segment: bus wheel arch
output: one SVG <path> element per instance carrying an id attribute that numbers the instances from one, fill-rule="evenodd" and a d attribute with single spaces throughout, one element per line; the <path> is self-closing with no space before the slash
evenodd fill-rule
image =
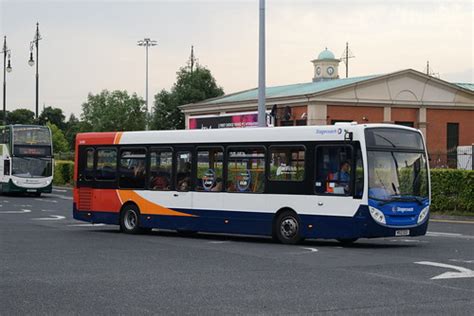
<path id="1" fill-rule="evenodd" d="M 137 204 L 131 201 L 127 201 L 129 202 L 124 203 L 121 208 L 119 217 L 120 231 L 124 233 L 131 234 L 136 234 L 143 233 L 144 229 L 140 227 L 140 210 Z"/>
<path id="2" fill-rule="evenodd" d="M 280 242 L 284 244 L 296 244 L 302 241 L 304 239 L 301 235 L 301 221 L 299 216 L 295 210 L 289 207 L 284 207 L 277 211 L 273 218 L 272 225 L 272 235 L 273 239 Z"/>

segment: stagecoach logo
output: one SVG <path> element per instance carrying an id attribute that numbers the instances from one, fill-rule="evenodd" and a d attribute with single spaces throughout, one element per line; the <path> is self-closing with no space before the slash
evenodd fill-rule
<path id="1" fill-rule="evenodd" d="M 251 180 L 251 174 L 249 170 L 247 170 L 242 172 L 236 177 L 237 187 L 240 192 L 244 192 L 248 190 L 250 186 Z"/>
<path id="2" fill-rule="evenodd" d="M 413 207 L 409 208 L 399 207 L 394 207 L 396 206 L 392 207 L 392 212 L 397 213 L 413 212 Z"/>
<path id="3" fill-rule="evenodd" d="M 323 135 L 334 135 L 338 134 L 338 135 L 342 134 L 342 129 L 340 128 L 336 128 L 332 129 L 316 129 L 316 134 Z"/>
<path id="4" fill-rule="evenodd" d="M 206 191 L 210 191 L 213 186 L 215 182 L 215 171 L 212 169 L 208 169 L 204 175 L 202 179 L 202 183 L 204 188 Z"/>

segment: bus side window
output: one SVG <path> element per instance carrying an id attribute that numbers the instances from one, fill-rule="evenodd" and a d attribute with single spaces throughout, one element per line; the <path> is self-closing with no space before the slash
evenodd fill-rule
<path id="1" fill-rule="evenodd" d="M 223 188 L 223 150 L 220 148 L 212 148 L 214 149 L 199 150 L 197 153 L 197 176 L 196 191 L 217 192 L 221 192 Z"/>
<path id="2" fill-rule="evenodd" d="M 187 151 L 177 152 L 177 163 L 176 186 L 176 191 L 189 191 L 191 186 L 191 173 L 192 161 L 191 163 L 192 156 L 191 152 Z"/>
<path id="3" fill-rule="evenodd" d="M 97 180 L 115 180 L 117 171 L 117 150 L 114 148 L 102 148 L 97 150 L 97 163 L 95 172 L 95 176 Z"/>
<path id="4" fill-rule="evenodd" d="M 86 151 L 85 156 L 86 162 L 82 165 L 84 166 L 83 173 L 82 172 L 85 181 L 93 180 L 94 166 L 94 149 L 89 147 Z"/>
<path id="5" fill-rule="evenodd" d="M 351 192 L 351 174 L 352 164 L 350 160 L 352 152 L 351 147 L 347 146 L 318 146 L 316 152 L 316 166 L 315 193 L 320 194 L 349 195 Z"/>
<path id="6" fill-rule="evenodd" d="M 258 193 L 264 192 L 265 178 L 265 147 L 251 148 L 233 148 L 231 147 L 228 153 L 228 158 L 227 171 L 228 169 L 226 188 L 227 192 Z"/>
<path id="7" fill-rule="evenodd" d="M 356 152 L 355 170 L 354 175 L 355 173 L 355 180 L 354 197 L 357 198 L 362 198 L 364 187 L 364 170 L 361 150 L 358 148 Z"/>
<path id="8" fill-rule="evenodd" d="M 167 191 L 171 189 L 172 180 L 172 157 L 173 153 L 171 149 L 151 149 L 150 154 L 150 180 L 149 185 L 150 189 L 154 190 L 163 191 Z"/>
<path id="9" fill-rule="evenodd" d="M 274 146 L 270 148 L 270 162 L 269 179 L 273 181 L 304 181 L 305 161 L 305 147 L 301 146 Z"/>
<path id="10" fill-rule="evenodd" d="M 120 152 L 119 183 L 119 188 L 144 188 L 146 179 L 146 167 L 145 163 L 146 157 L 146 150 L 143 148 L 122 148 Z"/>

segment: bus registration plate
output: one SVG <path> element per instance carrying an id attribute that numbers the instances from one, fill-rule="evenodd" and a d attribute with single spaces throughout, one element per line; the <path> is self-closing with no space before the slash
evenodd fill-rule
<path id="1" fill-rule="evenodd" d="M 409 236 L 410 234 L 410 230 L 396 230 L 395 232 L 395 236 Z"/>
<path id="2" fill-rule="evenodd" d="M 38 191 L 35 189 L 27 189 L 27 192 L 35 193 Z"/>

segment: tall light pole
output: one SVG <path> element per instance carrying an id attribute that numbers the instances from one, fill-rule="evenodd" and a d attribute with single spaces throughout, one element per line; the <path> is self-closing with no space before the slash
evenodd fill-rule
<path id="1" fill-rule="evenodd" d="M 38 120 L 39 98 L 39 42 L 42 38 L 39 32 L 39 23 L 37 23 L 36 26 L 36 30 L 35 35 L 33 41 L 30 42 L 30 58 L 28 62 L 29 65 L 31 66 L 35 65 L 35 62 L 33 58 L 33 49 L 36 48 L 36 96 L 35 117 L 37 122 Z"/>
<path id="2" fill-rule="evenodd" d="M 4 40 L 2 52 L 0 52 L 4 54 L 3 81 L 3 124 L 6 125 L 6 72 L 10 72 L 12 71 L 11 62 L 11 51 L 7 46 L 6 40 L 6 36 L 4 36 Z M 7 62 L 7 55 L 8 57 L 8 65 Z"/>
<path id="3" fill-rule="evenodd" d="M 265 0 L 260 0 L 259 5 L 259 61 L 258 100 L 258 127 L 266 127 L 266 110 L 265 101 L 266 95 L 265 91 L 266 87 L 265 78 L 265 24 Z"/>
<path id="4" fill-rule="evenodd" d="M 138 46 L 144 46 L 146 49 L 146 97 L 145 95 L 146 103 L 146 130 L 150 129 L 149 128 L 149 124 L 148 121 L 149 121 L 148 100 L 148 48 L 157 45 L 157 41 L 153 40 L 149 38 L 144 38 L 143 40 L 139 40 L 137 43 Z"/>

